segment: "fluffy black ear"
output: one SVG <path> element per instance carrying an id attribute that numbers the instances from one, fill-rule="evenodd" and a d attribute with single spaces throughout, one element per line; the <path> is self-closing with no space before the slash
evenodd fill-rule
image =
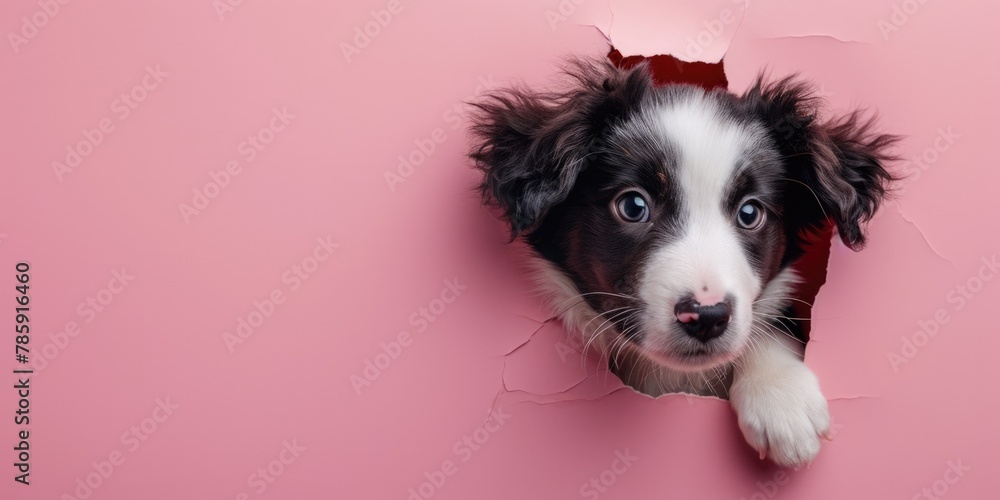
<path id="1" fill-rule="evenodd" d="M 884 166 L 895 157 L 889 152 L 899 137 L 880 133 L 875 130 L 875 118 L 857 110 L 845 116 L 822 122 L 816 118 L 820 102 L 808 85 L 792 76 L 768 85 L 761 76 L 743 98 L 753 112 L 762 118 L 781 151 L 787 178 L 785 221 L 791 242 L 806 232 L 831 222 L 835 224 L 845 245 L 859 251 L 866 242 L 864 226 L 876 212 L 895 178 Z"/>
<path id="2" fill-rule="evenodd" d="M 514 237 L 537 226 L 548 210 L 566 199 L 572 189 L 578 175 L 586 166 L 589 154 L 599 148 L 604 131 L 638 104 L 652 84 L 645 64 L 629 70 L 621 70 L 606 62 L 571 61 L 566 71 L 570 84 L 569 89 L 561 92 L 543 92 L 517 87 L 492 93 L 473 105 L 479 110 L 474 116 L 471 131 L 475 141 L 470 156 L 484 175 L 480 188 L 485 203 L 500 207 L 504 212 Z"/>
<path id="3" fill-rule="evenodd" d="M 806 171 L 805 182 L 816 190 L 821 202 L 828 210 L 828 215 L 834 219 L 843 242 L 853 250 L 859 250 L 867 243 L 863 225 L 872 218 L 889 190 L 891 182 L 897 180 L 884 166 L 895 158 L 889 151 L 898 140 L 896 136 L 875 132 L 875 115 L 865 117 L 862 112 L 857 110 L 847 115 L 818 125 L 813 149 L 815 156 L 815 170 Z"/>

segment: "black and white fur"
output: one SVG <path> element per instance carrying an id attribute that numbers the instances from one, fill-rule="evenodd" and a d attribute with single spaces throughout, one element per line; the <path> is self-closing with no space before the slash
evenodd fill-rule
<path id="1" fill-rule="evenodd" d="M 520 87 L 496 92 L 480 102 L 472 131 L 477 140 L 471 156 L 484 175 L 481 189 L 486 201 L 501 208 L 515 236 L 523 236 L 533 250 L 539 285 L 551 308 L 573 332 L 609 360 L 611 369 L 633 388 L 652 396 L 678 391 L 729 398 L 748 444 L 780 465 L 799 467 L 813 460 L 830 425 L 827 404 L 814 373 L 803 364 L 804 344 L 788 315 L 797 278 L 791 266 L 802 254 L 804 234 L 833 222 L 846 245 L 857 250 L 865 243 L 863 224 L 874 214 L 892 178 L 883 166 L 894 137 L 873 132 L 873 122 L 857 112 L 825 123 L 816 118 L 818 102 L 807 85 L 791 77 L 769 84 L 762 77 L 743 95 L 685 85 L 654 86 L 644 64 L 626 71 L 603 62 L 573 61 L 567 71 L 571 86 L 561 92 L 540 92 Z M 641 211 L 649 219 L 632 222 L 625 219 Z M 742 224 L 757 214 L 756 227 Z"/>

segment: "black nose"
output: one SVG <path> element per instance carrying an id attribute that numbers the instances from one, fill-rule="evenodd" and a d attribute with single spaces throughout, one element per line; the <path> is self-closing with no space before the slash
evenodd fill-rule
<path id="1" fill-rule="evenodd" d="M 702 305 L 690 298 L 689 298 L 679 301 L 675 307 L 675 316 L 687 334 L 701 341 L 706 342 L 723 334 L 731 317 L 731 307 L 728 301 L 724 301 L 710 305 Z"/>

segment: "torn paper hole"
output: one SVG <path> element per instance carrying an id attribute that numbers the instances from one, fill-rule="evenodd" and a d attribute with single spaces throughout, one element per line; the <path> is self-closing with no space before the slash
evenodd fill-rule
<path id="1" fill-rule="evenodd" d="M 580 24 L 597 28 L 613 47 L 608 57 L 616 66 L 628 68 L 644 60 L 648 62 L 658 83 L 684 83 L 700 85 L 708 89 L 728 86 L 723 64 L 723 58 L 747 14 L 748 3 L 741 0 L 720 0 L 701 3 L 696 6 L 683 2 L 663 2 L 653 6 L 620 1 L 607 0 L 578 4 L 570 12 Z M 613 390 L 622 388 L 621 381 L 607 369 L 607 360 L 594 353 L 582 354 L 582 346 L 571 347 L 557 326 L 547 324 L 537 331 L 529 341 L 507 355 L 503 380 L 505 389 L 543 398 L 563 397 L 582 387 L 595 390 L 586 384 L 589 377 L 615 378 Z M 834 231 L 830 226 L 816 233 L 807 246 L 805 255 L 793 266 L 802 280 L 794 297 L 792 317 L 796 319 L 798 329 L 786 329 L 807 342 L 811 329 L 811 307 L 825 279 Z M 553 364 L 564 365 L 553 377 L 550 371 Z M 597 385 L 596 393 L 608 389 L 607 383 Z M 568 364 L 566 359 L 571 351 L 577 362 Z M 700 397 L 668 394 L 662 397 Z M 539 370 L 549 373 L 550 377 L 540 376 Z M 702 19 L 702 23 L 692 23 L 691 19 Z"/>

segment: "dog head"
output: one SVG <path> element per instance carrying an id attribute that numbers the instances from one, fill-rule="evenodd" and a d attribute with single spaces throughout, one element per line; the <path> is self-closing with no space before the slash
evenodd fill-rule
<path id="1" fill-rule="evenodd" d="M 857 250 L 865 244 L 864 224 L 876 211 L 892 177 L 883 166 L 894 137 L 873 132 L 873 122 L 857 112 L 825 123 L 816 118 L 818 102 L 807 85 L 791 77 L 769 84 L 761 78 L 743 95 L 685 85 L 654 86 L 644 64 L 625 71 L 605 63 L 576 61 L 568 71 L 570 87 L 562 92 L 539 92 L 519 87 L 497 92 L 480 102 L 472 131 L 478 141 L 470 155 L 484 175 L 481 188 L 485 201 L 501 208 L 514 236 L 522 235 L 540 256 L 554 264 L 572 283 L 581 299 L 609 324 L 600 334 L 615 336 L 602 342 L 629 344 L 663 365 L 686 371 L 703 370 L 734 360 L 746 346 L 763 308 L 757 306 L 788 293 L 787 267 L 801 255 L 804 234 L 833 222 L 846 246 Z"/>

